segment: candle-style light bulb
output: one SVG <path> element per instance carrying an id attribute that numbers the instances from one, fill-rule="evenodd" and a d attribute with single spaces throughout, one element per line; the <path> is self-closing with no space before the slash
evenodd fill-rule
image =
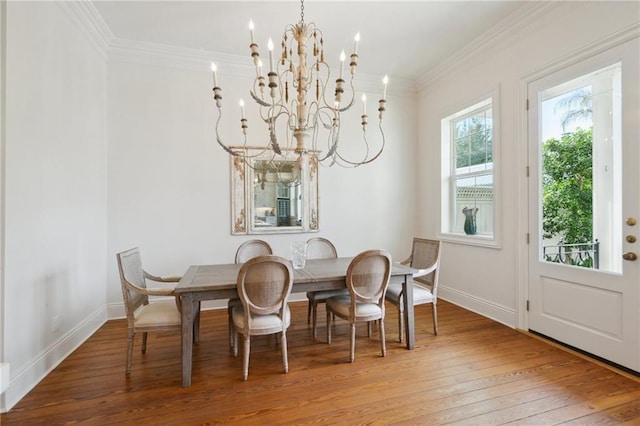
<path id="1" fill-rule="evenodd" d="M 217 68 L 214 62 L 212 62 L 211 65 L 211 70 L 213 74 L 213 81 L 214 87 L 217 87 L 217 78 L 216 71 L 217 73 Z"/>
<path id="2" fill-rule="evenodd" d="M 355 35 L 354 40 L 354 54 L 356 54 L 357 56 L 358 51 L 358 47 L 360 39 L 360 34 L 359 32 Z"/>
<path id="3" fill-rule="evenodd" d="M 362 97 L 363 108 L 362 111 L 362 115 L 366 115 L 366 94 L 363 94 Z"/>
<path id="4" fill-rule="evenodd" d="M 269 38 L 268 41 L 268 45 L 267 45 L 269 52 L 270 70 L 272 73 L 273 71 L 273 49 L 274 47 L 273 42 L 271 38 Z"/>
<path id="5" fill-rule="evenodd" d="M 340 72 L 340 79 L 343 79 L 344 65 L 346 57 L 344 50 L 342 50 L 340 56 L 341 65 Z"/>
<path id="6" fill-rule="evenodd" d="M 241 118 L 243 119 L 245 118 L 245 114 L 244 105 L 245 105 L 243 99 L 240 99 L 239 103 L 241 112 Z"/>
<path id="7" fill-rule="evenodd" d="M 383 79 L 384 89 L 383 95 L 383 99 L 387 100 L 386 99 L 386 97 L 388 81 L 389 80 L 387 75 L 385 75 Z"/>
<path id="8" fill-rule="evenodd" d="M 249 22 L 250 36 L 251 40 L 251 44 L 254 44 L 254 23 L 251 19 Z"/>

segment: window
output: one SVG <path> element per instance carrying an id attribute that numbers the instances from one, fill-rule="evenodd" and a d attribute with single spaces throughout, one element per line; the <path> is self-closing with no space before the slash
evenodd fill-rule
<path id="1" fill-rule="evenodd" d="M 442 120 L 442 161 L 443 178 L 442 199 L 442 233 L 467 238 L 494 239 L 495 207 L 495 170 L 494 166 L 495 154 L 495 142 L 493 100 L 489 98 L 454 114 Z"/>

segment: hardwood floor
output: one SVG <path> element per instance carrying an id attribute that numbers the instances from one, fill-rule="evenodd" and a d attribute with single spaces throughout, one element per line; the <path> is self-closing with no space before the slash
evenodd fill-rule
<path id="1" fill-rule="evenodd" d="M 387 308 L 387 358 L 381 358 L 377 331 L 368 339 L 365 325 L 358 329 L 355 364 L 349 364 L 348 325 L 343 322 L 337 322 L 332 345 L 325 344 L 324 314 L 320 315 L 318 340 L 314 341 L 306 321 L 306 303 L 292 303 L 293 323 L 287 335 L 289 344 L 289 374 L 283 374 L 279 347 L 272 336 L 253 338 L 248 381 L 242 382 L 242 357 L 233 358 L 229 353 L 226 311 L 207 311 L 202 314 L 201 341 L 194 348 L 193 386 L 181 388 L 179 335 L 170 333 L 150 335 L 146 355 L 140 353 L 141 337 L 137 335 L 132 375 L 128 380 L 124 374 L 126 355 L 126 324 L 124 320 L 110 321 L 50 374 L 12 410 L 0 417 L 2 426 L 16 425 L 81 423 L 99 425 L 120 424 L 186 425 L 223 423 L 281 425 L 312 423 L 316 424 L 491 425 L 506 424 L 543 425 L 640 424 L 640 382 L 530 336 L 507 327 L 441 300 L 439 306 L 439 336 L 432 335 L 430 306 L 418 306 L 416 312 L 417 334 L 415 351 L 408 351 L 397 341 L 397 317 L 393 305 Z"/>

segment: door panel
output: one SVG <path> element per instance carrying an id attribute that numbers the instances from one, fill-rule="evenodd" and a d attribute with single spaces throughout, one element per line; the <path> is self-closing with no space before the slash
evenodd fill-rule
<path id="1" fill-rule="evenodd" d="M 623 252 L 640 252 L 637 240 L 640 236 L 639 226 L 626 223 L 628 218 L 638 219 L 640 215 L 640 187 L 639 183 L 640 101 L 638 54 L 640 48 L 637 38 L 532 82 L 528 86 L 529 109 L 528 114 L 529 176 L 529 306 L 528 321 L 530 329 L 633 370 L 640 371 L 640 290 L 639 261 L 623 260 Z M 583 119 L 559 129 L 557 119 L 566 117 L 570 112 Z M 557 106 L 572 105 L 574 109 L 563 110 Z"/>

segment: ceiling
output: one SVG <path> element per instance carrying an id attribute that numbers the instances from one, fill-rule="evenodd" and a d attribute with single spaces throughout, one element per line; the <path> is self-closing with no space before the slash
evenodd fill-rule
<path id="1" fill-rule="evenodd" d="M 360 32 L 358 71 L 371 75 L 388 74 L 392 80 L 398 78 L 416 81 L 496 25 L 529 4 L 523 1 L 347 1 L 316 0 L 304 2 L 304 22 L 314 22 L 323 33 L 327 63 L 338 67 L 340 50 L 344 49 L 348 57 L 353 49 L 355 32 Z M 259 44 L 262 57 L 267 57 L 266 43 L 270 36 L 278 47 L 285 25 L 297 23 L 300 19 L 300 2 L 292 1 L 111 1 L 94 0 L 94 5 L 115 37 L 122 40 L 156 43 L 163 45 L 200 50 L 210 54 L 215 61 L 216 54 L 235 55 L 251 64 L 249 48 L 250 39 L 248 23 L 251 18 L 255 24 L 255 41 Z"/>

